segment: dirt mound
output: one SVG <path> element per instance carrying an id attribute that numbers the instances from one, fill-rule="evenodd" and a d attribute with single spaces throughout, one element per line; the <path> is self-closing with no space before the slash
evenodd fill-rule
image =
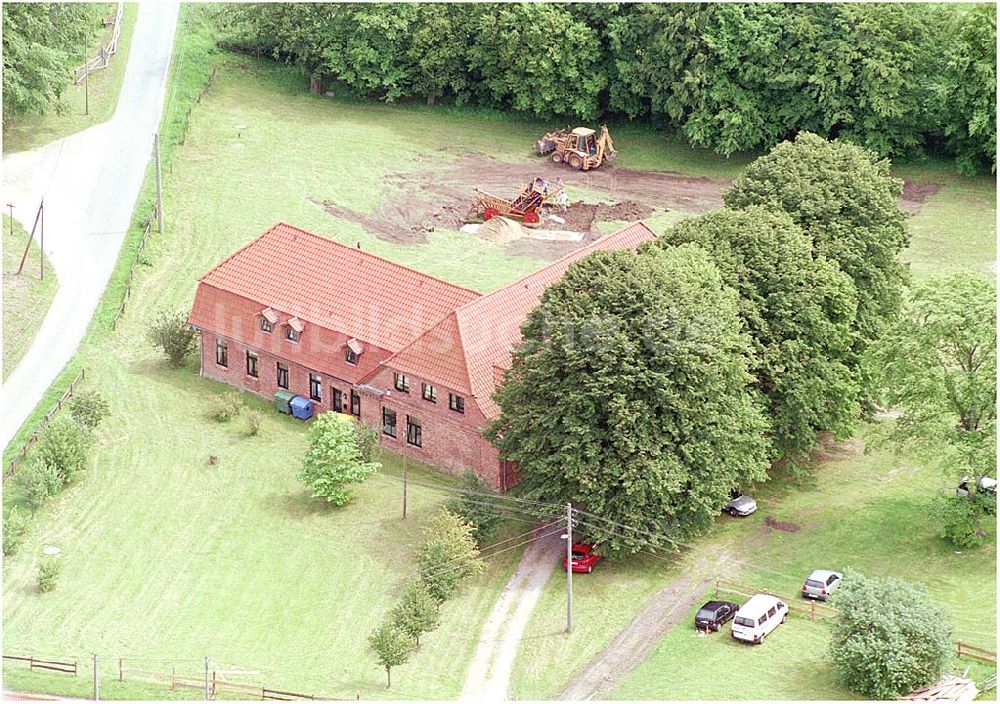
<path id="1" fill-rule="evenodd" d="M 627 200 L 610 206 L 606 205 L 598 205 L 595 219 L 603 221 L 626 221 L 631 222 L 643 219 L 649 217 L 652 213 L 654 209 L 649 206 L 633 200 Z"/>
<path id="2" fill-rule="evenodd" d="M 516 221 L 500 216 L 492 218 L 481 226 L 476 234 L 479 239 L 496 244 L 504 244 L 522 238 L 525 234 L 520 223 Z"/>
<path id="3" fill-rule="evenodd" d="M 764 523 L 769 527 L 784 532 L 796 532 L 800 530 L 800 526 L 797 524 L 789 522 L 782 522 L 770 516 L 766 517 Z"/>
<path id="4" fill-rule="evenodd" d="M 937 184 L 929 184 L 917 183 L 905 181 L 899 204 L 901 209 L 911 214 L 915 214 L 920 211 L 921 207 L 927 198 L 935 194 L 941 189 L 941 185 Z"/>

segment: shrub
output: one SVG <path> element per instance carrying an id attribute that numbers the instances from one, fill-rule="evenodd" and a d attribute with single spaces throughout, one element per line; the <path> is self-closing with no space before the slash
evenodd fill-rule
<path id="1" fill-rule="evenodd" d="M 195 332 L 186 321 L 186 314 L 182 312 L 171 313 L 161 312 L 156 318 L 150 327 L 147 333 L 148 340 L 156 347 L 163 351 L 171 365 L 175 367 L 181 366 L 185 358 L 195 345 Z"/>
<path id="2" fill-rule="evenodd" d="M 355 442 L 361 457 L 366 462 L 378 462 L 378 456 L 377 452 L 379 447 L 379 431 L 361 422 L 355 422 L 353 426 L 354 436 Z"/>
<path id="3" fill-rule="evenodd" d="M 329 503 L 338 506 L 345 504 L 352 498 L 347 485 L 363 481 L 379 469 L 380 464 L 365 459 L 358 444 L 355 422 L 335 412 L 327 412 L 318 416 L 309 431 L 308 436 L 310 446 L 305 456 L 299 478 L 309 489 L 313 497 L 325 499 Z"/>
<path id="4" fill-rule="evenodd" d="M 455 514 L 444 508 L 432 518 L 425 533 L 426 537 L 424 543 L 418 548 L 417 559 L 420 571 L 421 580 L 432 597 L 439 602 L 445 601 L 454 593 L 462 579 L 480 573 L 484 567 L 475 538 L 473 527 Z"/>
<path id="5" fill-rule="evenodd" d="M 982 524 L 983 519 L 989 515 L 989 498 L 980 494 L 972 496 L 962 496 L 954 495 L 943 497 L 938 506 L 938 518 L 941 530 L 940 535 L 957 547 L 966 549 L 978 547 L 984 543 L 987 535 Z"/>
<path id="6" fill-rule="evenodd" d="M 212 416 L 215 420 L 221 423 L 226 423 L 234 419 L 240 415 L 243 407 L 243 403 L 240 395 L 234 391 L 217 396 L 213 402 Z"/>
<path id="7" fill-rule="evenodd" d="M 59 562 L 54 558 L 45 558 L 39 565 L 37 582 L 40 592 L 48 592 L 54 590 L 57 585 L 61 569 Z"/>
<path id="8" fill-rule="evenodd" d="M 70 418 L 63 417 L 55 420 L 42 432 L 37 449 L 37 456 L 41 462 L 50 466 L 59 473 L 63 484 L 67 483 L 86 467 L 93 439 L 89 430 Z"/>
<path id="9" fill-rule="evenodd" d="M 473 472 L 467 471 L 462 478 L 461 489 L 463 493 L 450 501 L 446 508 L 460 517 L 473 527 L 474 535 L 480 545 L 496 532 L 502 522 L 501 504 L 499 498 L 493 499 L 488 495 L 497 493 Z"/>
<path id="10" fill-rule="evenodd" d="M 380 625 L 369 635 L 368 642 L 380 665 L 384 667 L 387 677 L 387 689 L 391 687 L 391 669 L 408 661 L 412 650 L 411 636 L 401 629 L 391 621 L 385 621 Z"/>
<path id="11" fill-rule="evenodd" d="M 936 682 L 949 666 L 952 657 L 951 628 L 947 612 L 930 601 L 924 589 L 893 578 L 869 579 L 853 571 L 848 571 L 834 599 L 840 612 L 834 624 L 829 651 L 840 681 L 867 699 L 895 699 L 920 687 Z"/>
<path id="12" fill-rule="evenodd" d="M 392 622 L 413 638 L 419 647 L 420 634 L 434 630 L 440 625 L 439 605 L 423 583 L 417 582 L 410 585 L 391 615 Z"/>
<path id="13" fill-rule="evenodd" d="M 52 496 L 56 494 L 62 487 L 64 483 L 62 476 L 54 467 L 35 457 L 15 475 L 14 482 L 30 510 L 32 515 Z"/>
<path id="14" fill-rule="evenodd" d="M 72 416 L 81 426 L 91 430 L 97 427 L 109 413 L 109 403 L 98 391 L 89 391 L 75 394 L 70 401 L 70 412 Z"/>
<path id="15" fill-rule="evenodd" d="M 264 414 L 258 409 L 248 409 L 245 414 L 245 418 L 247 425 L 248 436 L 254 437 L 258 435 L 263 421 Z"/>
<path id="16" fill-rule="evenodd" d="M 21 515 L 16 505 L 11 510 L 7 517 L 3 521 L 3 535 L 2 546 L 4 555 L 11 555 L 15 553 L 22 543 L 27 529 L 27 522 L 25 517 Z"/>

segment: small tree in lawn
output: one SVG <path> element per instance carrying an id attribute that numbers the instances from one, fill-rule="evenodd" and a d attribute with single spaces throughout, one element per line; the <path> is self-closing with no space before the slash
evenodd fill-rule
<path id="1" fill-rule="evenodd" d="M 869 579 L 849 569 L 834 599 L 840 613 L 835 621 L 829 650 L 840 681 L 865 698 L 880 699 L 895 699 L 920 687 L 936 682 L 948 668 L 952 657 L 951 628 L 947 612 L 930 601 L 924 588 L 891 578 Z"/>
<path id="2" fill-rule="evenodd" d="M 473 527 L 476 540 L 480 545 L 494 534 L 501 524 L 503 519 L 499 497 L 492 499 L 487 495 L 495 493 L 492 488 L 473 472 L 468 471 L 463 474 L 461 487 L 462 493 L 448 503 L 448 509 L 462 518 Z"/>
<path id="3" fill-rule="evenodd" d="M 147 334 L 149 341 L 156 347 L 162 350 L 173 367 L 180 367 L 183 363 L 184 359 L 193 350 L 195 343 L 195 331 L 188 325 L 186 314 L 182 312 L 171 313 L 161 312 L 156 318 L 150 327 Z"/>
<path id="4" fill-rule="evenodd" d="M 347 486 L 364 481 L 381 467 L 378 462 L 365 460 L 359 447 L 353 421 L 335 412 L 328 412 L 318 416 L 308 432 L 309 448 L 305 456 L 299 478 L 309 489 L 313 497 L 323 499 L 336 506 L 342 506 L 352 498 Z"/>
<path id="5" fill-rule="evenodd" d="M 391 669 L 403 664 L 408 661 L 413 649 L 412 637 L 391 620 L 386 620 L 381 624 L 369 635 L 368 642 L 379 663 L 385 670 L 387 678 L 387 689 L 391 687 Z"/>
<path id="6" fill-rule="evenodd" d="M 41 462 L 50 466 L 60 475 L 63 484 L 70 482 L 75 476 L 85 468 L 88 460 L 93 437 L 88 429 L 70 418 L 60 417 L 53 422 L 42 432 L 37 449 L 37 456 Z"/>
<path id="7" fill-rule="evenodd" d="M 102 394 L 96 391 L 86 391 L 74 395 L 70 401 L 70 412 L 73 418 L 83 427 L 92 430 L 98 426 L 109 413 L 109 404 Z"/>
<path id="8" fill-rule="evenodd" d="M 62 477 L 54 467 L 40 460 L 36 457 L 24 467 L 15 475 L 14 484 L 29 508 L 32 516 L 51 496 L 56 495 L 63 485 Z"/>
<path id="9" fill-rule="evenodd" d="M 420 582 L 415 582 L 408 587 L 400 602 L 391 613 L 391 621 L 413 638 L 419 647 L 420 634 L 435 630 L 440 624 L 439 604 L 430 593 L 425 585 Z"/>
<path id="10" fill-rule="evenodd" d="M 444 509 L 432 518 L 425 533 L 426 537 L 424 543 L 419 547 L 416 555 L 422 581 L 433 598 L 440 602 L 450 598 L 464 578 L 480 573 L 484 567 L 474 535 L 474 528 L 456 514 Z"/>
<path id="11" fill-rule="evenodd" d="M 11 510 L 7 517 L 3 519 L 3 536 L 2 541 L 3 555 L 8 556 L 14 554 L 20 546 L 23 541 L 27 528 L 27 523 L 26 519 L 15 505 Z"/>

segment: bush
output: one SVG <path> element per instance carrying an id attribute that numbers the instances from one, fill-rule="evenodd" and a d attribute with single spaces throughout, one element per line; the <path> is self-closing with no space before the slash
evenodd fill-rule
<path id="1" fill-rule="evenodd" d="M 426 537 L 424 543 L 418 548 L 417 557 L 421 579 L 429 594 L 438 602 L 443 602 L 452 596 L 463 578 L 480 573 L 484 567 L 475 538 L 473 527 L 455 514 L 444 508 L 432 518 L 425 533 Z"/>
<path id="2" fill-rule="evenodd" d="M 161 312 L 150 327 L 147 334 L 148 340 L 156 347 L 163 351 L 172 366 L 177 367 L 181 366 L 185 358 L 195 346 L 195 332 L 188 324 L 186 314 L 182 311 L 174 313 Z"/>
<path id="3" fill-rule="evenodd" d="M 985 542 L 987 535 L 982 523 L 983 519 L 990 515 L 989 497 L 984 493 L 971 496 L 954 495 L 943 497 L 938 506 L 938 518 L 941 530 L 940 535 L 957 547 L 966 549 L 978 547 Z"/>
<path id="4" fill-rule="evenodd" d="M 35 457 L 15 475 L 14 482 L 30 510 L 32 515 L 47 501 L 49 497 L 54 496 L 62 487 L 64 483 L 62 476 L 53 466 L 42 461 Z"/>
<path id="5" fill-rule="evenodd" d="M 338 507 L 345 504 L 352 498 L 348 488 L 349 484 L 362 482 L 379 469 L 379 463 L 366 460 L 358 443 L 358 433 L 355 422 L 336 412 L 326 412 L 317 417 L 308 433 L 310 446 L 303 460 L 303 467 L 299 475 L 300 480 L 305 484 L 315 498 L 321 498 Z"/>
<path id="6" fill-rule="evenodd" d="M 379 431 L 361 422 L 355 422 L 353 426 L 354 436 L 355 442 L 361 457 L 366 462 L 378 462 L 379 435 Z"/>
<path id="7" fill-rule="evenodd" d="M 25 517 L 21 515 L 16 505 L 11 510 L 7 517 L 3 521 L 3 554 L 6 556 L 14 554 L 23 542 L 27 527 L 27 521 Z"/>
<path id="8" fill-rule="evenodd" d="M 45 558 L 39 565 L 37 583 L 40 592 L 48 592 L 54 590 L 57 585 L 61 569 L 59 562 L 54 558 Z"/>
<path id="9" fill-rule="evenodd" d="M 63 417 L 55 420 L 42 432 L 37 448 L 36 455 L 40 461 L 49 466 L 59 473 L 63 484 L 67 483 L 86 467 L 93 439 L 90 431 L 72 419 Z"/>
<path id="10" fill-rule="evenodd" d="M 462 478 L 461 489 L 463 493 L 450 501 L 447 506 L 448 510 L 459 516 L 473 527 L 475 538 L 480 545 L 496 532 L 502 522 L 501 504 L 499 498 L 493 499 L 487 495 L 496 494 L 491 486 L 487 484 L 473 472 L 467 471 Z"/>
<path id="11" fill-rule="evenodd" d="M 91 430 L 97 427 L 109 413 L 109 403 L 98 391 L 90 391 L 75 394 L 70 401 L 70 412 L 73 418 L 83 427 Z"/>
<path id="12" fill-rule="evenodd" d="M 232 391 L 216 397 L 213 404 L 212 417 L 217 421 L 221 423 L 226 423 L 234 419 L 240 415 L 243 407 L 243 403 L 239 393 Z"/>
<path id="13" fill-rule="evenodd" d="M 374 653 L 380 665 L 384 667 L 387 677 L 387 690 L 391 685 L 391 669 L 408 661 L 412 650 L 411 637 L 391 621 L 385 621 L 370 634 L 368 640 L 370 648 Z"/>
<path id="14" fill-rule="evenodd" d="M 392 622 L 413 638 L 419 647 L 420 634 L 434 630 L 440 625 L 439 605 L 423 583 L 417 582 L 410 585 L 391 615 Z"/>
<path id="15" fill-rule="evenodd" d="M 892 578 L 868 579 L 853 571 L 848 570 L 834 599 L 840 612 L 834 624 L 829 651 L 840 681 L 867 699 L 895 699 L 920 687 L 936 682 L 947 669 L 952 659 L 952 633 L 948 613 L 930 601 L 924 589 Z"/>
<path id="16" fill-rule="evenodd" d="M 258 409 L 248 409 L 245 414 L 245 418 L 247 425 L 248 436 L 254 437 L 258 435 L 263 421 L 264 414 Z"/>

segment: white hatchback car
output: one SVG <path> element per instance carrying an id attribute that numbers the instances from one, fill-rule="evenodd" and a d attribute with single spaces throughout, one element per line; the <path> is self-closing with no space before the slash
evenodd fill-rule
<path id="1" fill-rule="evenodd" d="M 753 643 L 762 643 L 767 635 L 787 619 L 788 606 L 776 597 L 766 594 L 757 594 L 750 598 L 738 611 L 732 623 L 732 629 L 731 633 L 733 638 Z"/>

